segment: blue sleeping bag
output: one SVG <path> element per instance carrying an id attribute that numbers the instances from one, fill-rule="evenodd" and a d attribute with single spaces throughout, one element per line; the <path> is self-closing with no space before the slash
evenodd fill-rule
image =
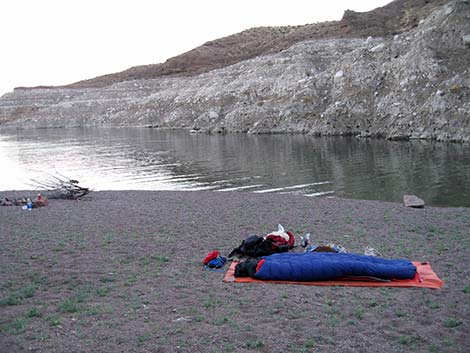
<path id="1" fill-rule="evenodd" d="M 281 253 L 263 257 L 264 263 L 259 267 L 254 276 L 255 278 L 265 280 L 313 281 L 334 279 L 339 277 L 356 276 L 369 276 L 384 279 L 410 279 L 414 277 L 416 272 L 416 268 L 408 259 L 386 259 L 378 257 L 354 254 L 342 253 L 321 253 L 310 252 L 306 253 Z"/>

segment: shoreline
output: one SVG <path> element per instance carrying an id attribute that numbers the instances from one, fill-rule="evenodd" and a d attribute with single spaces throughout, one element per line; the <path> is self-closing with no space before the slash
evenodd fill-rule
<path id="1" fill-rule="evenodd" d="M 389 137 L 384 133 L 368 134 L 366 129 L 362 131 L 352 132 L 343 131 L 334 133 L 321 133 L 323 132 L 314 133 L 302 131 L 294 131 L 289 129 L 258 132 L 250 132 L 226 130 L 219 130 L 213 131 L 209 129 L 194 129 L 193 127 L 171 126 L 137 125 L 78 125 L 74 125 L 68 126 L 64 125 L 56 126 L 33 126 L 29 127 L 12 125 L 0 124 L 0 132 L 39 130 L 84 129 L 141 129 L 177 131 L 185 131 L 189 134 L 218 135 L 236 135 L 240 134 L 253 135 L 290 135 L 307 136 L 315 138 L 321 138 L 325 139 L 332 138 L 355 138 L 365 140 L 380 140 L 394 142 L 430 143 L 450 145 L 456 144 L 457 145 L 470 146 L 470 139 L 459 139 L 431 137 L 422 138 L 409 135 L 401 135 Z"/>
<path id="2" fill-rule="evenodd" d="M 259 196 L 272 196 L 276 195 L 286 197 L 313 199 L 326 199 L 335 200 L 339 202 L 343 200 L 349 202 L 353 201 L 399 205 L 405 207 L 403 201 L 391 201 L 375 199 L 360 199 L 331 195 L 310 196 L 302 194 L 285 194 L 273 192 L 269 193 L 261 193 L 249 192 L 241 190 L 226 191 L 222 189 L 213 190 L 209 189 L 183 190 L 155 190 L 133 189 L 121 189 L 119 190 L 94 190 L 84 198 L 87 199 L 92 199 L 94 194 L 95 195 L 99 193 L 104 194 L 121 194 L 126 195 L 130 193 L 147 193 L 151 194 L 166 193 L 184 193 L 210 193 L 230 195 L 232 194 L 251 195 L 254 197 Z M 16 198 L 27 197 L 34 197 L 39 193 L 45 196 L 47 195 L 47 191 L 43 190 L 4 190 L 0 189 L 0 200 L 6 197 L 12 197 Z M 425 199 L 425 204 L 423 208 L 450 209 L 466 209 L 470 210 L 470 207 L 463 206 L 443 205 L 438 205 L 428 204 Z M 57 199 L 50 199 L 53 201 L 57 201 Z"/>

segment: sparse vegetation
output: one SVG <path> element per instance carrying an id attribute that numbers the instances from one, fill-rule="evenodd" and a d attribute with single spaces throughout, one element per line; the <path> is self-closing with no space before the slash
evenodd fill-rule
<path id="1" fill-rule="evenodd" d="M 462 323 L 462 321 L 458 319 L 454 318 L 447 318 L 446 320 L 445 318 L 443 325 L 448 328 L 454 328 L 460 326 Z"/>
<path id="2" fill-rule="evenodd" d="M 257 340 L 253 341 L 250 341 L 246 342 L 246 348 L 251 349 L 260 349 L 264 347 L 265 345 L 263 341 L 261 340 Z"/>
<path id="3" fill-rule="evenodd" d="M 74 313 L 80 310 L 78 304 L 74 301 L 70 299 L 66 299 L 59 304 L 57 309 L 59 312 L 66 313 Z"/>
<path id="4" fill-rule="evenodd" d="M 26 314 L 26 316 L 30 318 L 35 317 L 40 317 L 42 316 L 40 310 L 34 307 L 34 308 L 29 309 Z"/>
<path id="5" fill-rule="evenodd" d="M 62 320 L 60 316 L 56 315 L 51 315 L 47 317 L 47 320 L 51 326 L 57 326 L 61 324 L 62 322 Z"/>

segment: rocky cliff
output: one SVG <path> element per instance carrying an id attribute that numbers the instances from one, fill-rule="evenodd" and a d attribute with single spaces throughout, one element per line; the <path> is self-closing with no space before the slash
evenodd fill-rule
<path id="1" fill-rule="evenodd" d="M 280 133 L 290 132 L 327 135 L 352 135 L 386 137 L 395 139 L 414 138 L 470 142 L 470 0 L 436 1 L 398 0 L 385 7 L 363 14 L 347 11 L 342 21 L 297 27 L 253 29 L 202 46 L 162 64 L 132 68 L 121 73 L 104 76 L 63 87 L 18 88 L 0 98 L 0 125 L 6 127 L 139 126 L 183 128 L 215 132 Z"/>

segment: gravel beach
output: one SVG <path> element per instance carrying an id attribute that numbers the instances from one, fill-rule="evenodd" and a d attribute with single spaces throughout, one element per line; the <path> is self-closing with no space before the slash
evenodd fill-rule
<path id="1" fill-rule="evenodd" d="M 199 191 L 195 192 L 104 191 L 92 193 L 89 200 L 50 200 L 49 206 L 29 211 L 16 206 L 0 207 L 0 352 L 333 352 L 467 352 L 470 345 L 469 302 L 470 291 L 469 272 L 470 208 L 428 208 L 420 209 L 405 208 L 404 204 L 332 198 L 316 198 L 294 195 Z M 278 284 L 230 284 L 222 282 L 227 266 L 220 272 L 204 271 L 201 261 L 209 251 L 218 250 L 225 256 L 245 238 L 252 234 L 264 235 L 276 229 L 278 223 L 295 233 L 298 245 L 302 234 L 310 232 L 314 244 L 341 244 L 350 252 L 362 253 L 365 246 L 372 246 L 388 259 L 397 257 L 430 262 L 434 270 L 445 282 L 443 289 L 322 287 Z M 2 191 L 0 198 L 35 195 L 31 192 Z"/>

